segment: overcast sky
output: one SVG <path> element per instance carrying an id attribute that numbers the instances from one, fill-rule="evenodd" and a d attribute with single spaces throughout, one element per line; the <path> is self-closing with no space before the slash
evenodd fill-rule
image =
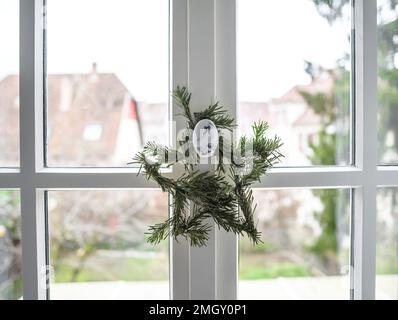
<path id="1" fill-rule="evenodd" d="M 122 80 L 137 99 L 141 101 L 166 101 L 168 92 L 168 0 L 48 0 L 48 73 L 76 73 L 89 72 L 93 62 L 97 62 L 99 72 L 115 72 Z M 240 100 L 251 101 L 264 101 L 281 95 L 295 85 L 308 83 L 308 77 L 304 72 L 304 60 L 309 60 L 327 67 L 333 67 L 335 63 L 349 48 L 347 37 L 350 27 L 342 23 L 331 26 L 316 12 L 311 0 L 238 0 L 238 91 Z M 18 71 L 18 0 L 0 0 L 0 78 Z"/>

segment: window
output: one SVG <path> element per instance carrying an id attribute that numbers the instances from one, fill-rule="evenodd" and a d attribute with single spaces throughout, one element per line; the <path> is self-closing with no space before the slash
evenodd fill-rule
<path id="1" fill-rule="evenodd" d="M 136 298 L 137 289 L 145 298 L 202 299 L 271 298 L 314 298 L 353 299 L 396 298 L 396 219 L 395 189 L 398 185 L 396 122 L 396 1 L 388 0 L 256 0 L 196 1 L 176 0 L 36 0 L 28 1 L 0 0 L 0 40 L 2 44 L 0 74 L 0 277 L 0 299 L 20 299 L 105 298 Z M 185 126 L 177 115 L 177 108 L 169 100 L 169 91 L 178 85 L 190 88 L 195 113 L 211 100 L 220 100 L 237 119 L 239 133 L 248 133 L 252 121 L 265 120 L 284 141 L 285 160 L 253 187 L 259 205 L 257 213 L 264 243 L 256 248 L 215 227 L 206 248 L 191 248 L 184 239 L 166 241 L 158 246 L 148 246 L 144 240 L 146 227 L 168 216 L 168 197 L 126 164 L 145 142 L 151 140 L 172 144 L 176 133 Z M 177 171 L 170 167 L 162 174 L 177 178 Z M 274 290 L 275 286 L 294 289 L 288 291 Z M 300 291 L 304 282 L 308 290 L 305 294 Z"/>
<path id="2" fill-rule="evenodd" d="M 168 91 L 168 1 L 162 0 L 83 0 L 47 0 L 47 36 L 46 40 L 47 64 L 47 153 L 46 158 L 48 166 L 93 167 L 105 167 L 126 166 L 129 161 L 145 142 L 155 140 L 163 144 L 168 144 Z M 73 24 L 68 23 L 73 15 Z"/>
<path id="3" fill-rule="evenodd" d="M 376 265 L 377 269 L 376 286 L 376 298 L 384 300 L 398 300 L 398 245 L 397 241 L 398 233 L 398 225 L 397 188 L 381 188 L 378 192 L 378 206 L 377 229 L 377 256 Z"/>
<path id="4" fill-rule="evenodd" d="M 167 195 L 159 191 L 108 191 L 100 190 L 96 191 L 49 191 L 48 195 L 50 263 L 53 281 L 50 286 L 50 298 L 66 300 L 73 299 L 131 299 L 135 300 L 146 299 L 169 299 L 168 273 L 168 242 L 164 242 L 155 247 L 147 244 L 144 235 L 150 225 L 168 218 L 168 202 Z"/>
<path id="5" fill-rule="evenodd" d="M 19 83 L 19 62 L 18 58 L 19 50 L 19 25 L 18 21 L 19 15 L 19 1 L 7 0 L 0 0 L 0 40 L 2 44 L 0 52 L 0 61 L 2 61 L 0 68 L 0 110 L 1 114 L 0 119 L 0 167 L 18 167 L 19 163 Z"/>
<path id="6" fill-rule="evenodd" d="M 0 190 L 0 300 L 17 299 L 21 298 L 22 294 L 22 280 L 21 276 L 22 271 L 21 248 L 21 228 L 20 203 L 19 192 L 14 190 Z"/>
<path id="7" fill-rule="evenodd" d="M 95 124 L 91 125 L 87 125 L 84 129 L 83 138 L 85 141 L 99 141 L 101 137 L 102 133 L 102 126 L 99 124 Z"/>
<path id="8" fill-rule="evenodd" d="M 349 299 L 350 295 L 350 247 L 351 241 L 350 228 L 350 190 L 344 189 L 315 190 L 301 189 L 293 190 L 255 190 L 254 195 L 257 205 L 258 230 L 262 232 L 263 243 L 255 247 L 246 239 L 241 239 L 240 246 L 239 299 L 285 300 L 294 299 L 337 299 Z"/>
<path id="9" fill-rule="evenodd" d="M 398 41 L 397 36 L 398 26 L 397 5 L 395 1 L 383 0 L 377 0 L 377 13 L 378 23 L 377 27 L 378 37 L 378 135 L 379 142 L 378 153 L 378 162 L 386 168 L 396 165 L 398 160 L 398 129 L 397 122 L 398 118 L 397 101 L 398 86 L 396 81 L 398 73 Z M 376 298 L 398 300 L 398 284 L 397 275 L 398 271 L 397 226 L 397 207 L 396 203 L 397 195 L 396 183 L 393 188 L 382 187 L 378 191 L 377 229 L 376 262 Z"/>
<path id="10" fill-rule="evenodd" d="M 350 145 L 351 125 L 350 100 L 351 62 L 351 7 L 349 1 L 332 1 L 334 9 L 328 9 L 327 1 L 293 0 L 272 1 L 252 0 L 238 0 L 238 44 L 237 48 L 238 58 L 238 94 L 239 104 L 238 111 L 239 129 L 242 134 L 250 134 L 253 121 L 267 120 L 274 134 L 278 134 L 285 143 L 282 150 L 286 157 L 280 166 L 341 165 L 351 165 L 351 149 Z M 316 138 L 316 143 L 304 139 L 300 141 L 301 136 Z M 328 155 L 319 148 L 328 149 Z"/>
<path id="11" fill-rule="evenodd" d="M 383 165 L 393 165 L 398 163 L 398 130 L 397 126 L 398 118 L 397 101 L 398 93 L 397 79 L 398 69 L 398 40 L 397 36 L 398 28 L 398 21 L 397 8 L 394 1 L 386 0 L 378 0 L 378 83 L 379 139 L 379 162 Z"/>

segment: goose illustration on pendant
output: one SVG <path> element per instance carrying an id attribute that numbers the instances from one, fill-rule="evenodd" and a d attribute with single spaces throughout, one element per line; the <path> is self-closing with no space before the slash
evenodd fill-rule
<path id="1" fill-rule="evenodd" d="M 198 155 L 203 158 L 208 158 L 214 156 L 215 153 L 218 147 L 219 140 L 219 136 L 218 131 L 213 121 L 206 119 L 199 121 L 196 125 L 194 129 L 193 136 L 193 146 Z"/>

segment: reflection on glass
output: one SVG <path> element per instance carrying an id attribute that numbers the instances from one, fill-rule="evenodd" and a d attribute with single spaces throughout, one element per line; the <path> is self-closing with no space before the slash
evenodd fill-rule
<path id="1" fill-rule="evenodd" d="M 168 108 L 167 104 L 169 96 L 168 79 L 168 0 L 47 0 L 47 66 L 48 80 L 47 111 L 48 115 L 47 128 L 47 165 L 52 166 L 125 166 L 146 141 L 156 141 L 163 144 L 168 144 Z"/>
<path id="2" fill-rule="evenodd" d="M 19 1 L 11 0 L 0 0 L 0 40 L 1 44 L 0 55 L 0 167 L 19 167 Z"/>
<path id="3" fill-rule="evenodd" d="M 157 246 L 146 244 L 144 233 L 148 230 L 148 226 L 166 219 L 168 215 L 168 202 L 167 195 L 159 191 L 141 191 L 48 191 L 50 251 L 50 263 L 52 270 L 52 283 L 50 287 L 50 299 L 168 299 L 169 295 L 168 276 L 168 241 L 163 242 Z"/>
<path id="4" fill-rule="evenodd" d="M 239 102 L 238 115 L 239 131 L 249 135 L 253 121 L 267 120 L 272 131 L 281 137 L 284 143 L 282 152 L 286 157 L 280 166 L 339 165 L 351 164 L 350 131 L 350 87 L 351 53 L 350 37 L 351 29 L 351 9 L 349 0 L 238 0 L 238 92 Z"/>
<path id="5" fill-rule="evenodd" d="M 376 298 L 383 300 L 398 300 L 398 188 L 384 188 L 379 190 L 378 196 L 377 229 L 377 244 L 376 266 L 377 270 L 376 283 Z"/>
<path id="6" fill-rule="evenodd" d="M 263 244 L 253 247 L 247 239 L 240 239 L 239 299 L 263 299 L 267 300 L 292 299 L 348 299 L 350 295 L 349 265 L 350 231 L 350 189 L 341 190 L 258 190 L 254 191 L 255 200 L 258 205 L 257 209 L 258 227 L 262 234 Z"/>
<path id="7" fill-rule="evenodd" d="M 378 0 L 378 77 L 379 126 L 378 132 L 379 134 L 379 160 L 380 164 L 389 165 L 398 163 L 398 69 L 398 25 L 397 2 L 394 0 Z"/>
<path id="8" fill-rule="evenodd" d="M 20 207 L 20 203 L 19 192 L 15 191 L 0 190 L 0 300 L 11 300 L 20 299 L 22 296 L 22 286 L 21 243 L 21 230 Z"/>

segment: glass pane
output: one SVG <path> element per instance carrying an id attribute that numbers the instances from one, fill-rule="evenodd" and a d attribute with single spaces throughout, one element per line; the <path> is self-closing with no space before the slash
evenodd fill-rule
<path id="1" fill-rule="evenodd" d="M 255 201 L 258 205 L 257 209 L 258 227 L 262 234 L 263 243 L 254 247 L 246 238 L 240 241 L 239 299 L 285 300 L 294 299 L 310 300 L 315 299 L 350 299 L 350 281 L 349 277 L 350 263 L 350 189 L 334 190 L 298 190 L 254 190 Z"/>
<path id="2" fill-rule="evenodd" d="M 168 274 L 169 270 L 168 253 L 168 241 L 163 242 L 157 246 L 153 246 L 146 243 L 144 234 L 150 225 L 167 219 L 168 213 L 168 201 L 167 194 L 157 191 L 48 191 L 50 258 L 50 265 L 52 269 L 52 283 L 50 287 L 50 299 L 169 299 Z"/>
<path id="3" fill-rule="evenodd" d="M 146 141 L 153 140 L 163 144 L 168 144 L 168 101 L 169 97 L 168 78 L 168 21 L 169 10 L 167 0 L 47 0 L 47 67 L 48 79 L 47 116 L 47 165 L 52 166 L 91 166 L 96 167 L 125 166 Z"/>
<path id="4" fill-rule="evenodd" d="M 0 167 L 19 167 L 19 1 L 11 0 L 0 0 L 0 39 L 1 43 L 0 56 L 0 146 Z"/>
<path id="5" fill-rule="evenodd" d="M 376 266 L 377 270 L 376 283 L 376 298 L 384 300 L 389 299 L 398 300 L 398 188 L 384 188 L 379 190 L 378 197 L 377 240 L 377 253 Z"/>
<path id="6" fill-rule="evenodd" d="M 378 91 L 379 113 L 379 163 L 385 165 L 398 164 L 398 65 L 398 9 L 396 0 L 378 0 L 378 65 L 379 69 L 378 74 Z"/>
<path id="7" fill-rule="evenodd" d="M 286 156 L 281 166 L 338 165 L 351 164 L 351 150 L 350 141 L 351 125 L 350 102 L 351 46 L 350 42 L 351 26 L 351 8 L 349 0 L 238 0 L 238 120 L 240 134 L 250 134 L 252 123 L 263 119 L 268 122 L 272 132 L 280 136 L 284 143 L 282 153 Z"/>
<path id="8" fill-rule="evenodd" d="M 20 197 L 18 191 L 0 190 L 0 300 L 9 300 L 20 299 L 22 296 L 22 270 L 21 235 Z"/>

